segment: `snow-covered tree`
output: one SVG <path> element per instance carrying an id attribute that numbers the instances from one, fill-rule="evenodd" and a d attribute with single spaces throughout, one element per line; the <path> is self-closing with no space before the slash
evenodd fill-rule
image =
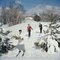
<path id="1" fill-rule="evenodd" d="M 53 16 L 52 14 L 51 17 L 49 16 L 50 19 L 51 20 L 50 24 L 48 25 L 49 27 L 47 27 L 47 24 L 46 27 L 47 27 L 46 30 L 44 29 L 44 33 L 43 36 L 40 37 L 39 42 L 35 42 L 35 44 L 38 47 L 42 48 L 44 50 L 49 53 L 59 52 L 59 48 L 60 48 L 60 38 L 58 36 L 60 36 L 60 31 L 57 29 L 60 28 L 59 22 L 57 21 L 57 19 L 54 18 L 57 18 L 57 16 L 55 15 Z M 43 27 L 43 28 L 45 28 Z M 47 29 L 48 28 L 48 29 Z"/>
<path id="2" fill-rule="evenodd" d="M 38 17 L 37 13 L 34 17 L 34 21 L 40 21 L 41 19 L 39 15 Z"/>
<path id="3" fill-rule="evenodd" d="M 21 5 L 23 4 L 15 3 L 15 1 L 13 0 L 12 1 L 10 0 L 10 5 L 9 6 L 7 10 L 7 7 L 3 7 L 2 10 L 1 15 L 3 23 L 6 24 L 8 23 L 10 25 L 14 25 L 20 23 L 24 20 L 24 16 L 23 15 L 25 12 L 24 7 Z"/>

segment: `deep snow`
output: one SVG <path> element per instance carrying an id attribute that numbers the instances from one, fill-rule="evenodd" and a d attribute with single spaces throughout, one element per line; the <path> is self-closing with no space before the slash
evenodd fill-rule
<path id="1" fill-rule="evenodd" d="M 36 59 L 47 60 L 59 60 L 60 58 L 59 59 L 60 51 L 56 53 L 51 54 L 49 53 L 44 52 L 46 51 L 42 51 L 42 49 L 36 49 L 34 43 L 35 42 L 40 40 L 38 39 L 42 36 L 44 36 L 43 32 L 41 35 L 39 32 L 39 26 L 38 28 L 39 22 L 37 22 L 30 20 L 26 20 L 28 21 L 21 23 L 23 24 L 19 24 L 11 27 L 6 27 L 3 29 L 12 31 L 7 37 L 11 38 L 13 35 L 14 37 L 14 35 L 23 37 L 25 39 L 20 43 L 18 41 L 18 40 L 13 39 L 9 40 L 13 42 L 13 46 L 14 44 L 16 46 L 18 43 L 21 44 L 24 44 L 25 45 L 25 49 L 26 51 L 24 56 L 22 58 L 21 54 L 22 56 L 22 51 L 18 56 L 17 58 L 16 55 L 18 53 L 18 49 L 15 48 L 14 50 L 8 52 L 8 54 L 5 54 L 0 58 L 4 60 L 9 60 L 9 59 L 13 60 L 17 60 L 21 59 L 26 60 L 24 59 L 30 60 L 28 59 L 34 60 L 32 59 L 36 60 L 34 59 L 38 60 Z M 28 37 L 27 33 L 28 35 L 27 30 L 27 25 L 30 24 L 31 25 L 33 29 L 31 33 L 31 37 L 29 39 Z M 40 22 L 42 23 L 44 28 L 42 29 L 44 30 L 48 29 L 44 27 L 44 25 L 48 25 L 50 23 L 48 22 L 49 23 L 45 22 Z M 19 31 L 17 31 L 21 29 L 22 30 L 22 34 L 20 35 L 19 36 Z M 52 45 L 52 47 L 53 47 L 53 46 Z M 51 48 L 51 50 L 52 50 L 52 49 Z"/>

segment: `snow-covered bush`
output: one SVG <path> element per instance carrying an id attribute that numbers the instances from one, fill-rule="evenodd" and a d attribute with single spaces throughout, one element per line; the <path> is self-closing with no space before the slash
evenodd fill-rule
<path id="1" fill-rule="evenodd" d="M 34 42 L 35 46 L 38 46 L 39 42 Z"/>
<path id="2" fill-rule="evenodd" d="M 49 26 L 46 25 L 46 26 L 43 27 L 44 28 L 43 30 L 44 32 L 43 36 L 40 36 L 40 40 L 39 40 L 37 47 L 39 47 L 42 48 L 45 51 L 49 53 L 52 53 L 53 54 L 54 52 L 59 52 L 60 40 L 58 39 L 58 35 L 59 33 L 58 32 L 59 32 L 57 28 L 60 28 L 60 25 L 56 24 L 56 22 L 52 23 L 49 24 Z M 45 27 L 45 28 L 44 27 Z M 45 29 L 45 30 L 44 29 Z"/>
<path id="3" fill-rule="evenodd" d="M 6 29 L 0 28 L 0 33 L 4 35 L 8 35 L 11 31 L 7 30 L 8 31 L 4 30 Z"/>
<path id="4" fill-rule="evenodd" d="M 8 51 L 14 48 L 14 45 L 10 44 L 9 41 L 11 39 L 7 38 L 4 38 L 4 40 L 1 36 L 0 38 L 0 56 L 3 54 L 8 53 Z"/>

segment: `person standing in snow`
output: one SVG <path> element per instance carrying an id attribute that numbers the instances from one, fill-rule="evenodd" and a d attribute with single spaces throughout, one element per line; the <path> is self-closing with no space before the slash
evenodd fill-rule
<path id="1" fill-rule="evenodd" d="M 39 25 L 40 33 L 42 33 L 42 24 L 40 22 Z"/>
<path id="2" fill-rule="evenodd" d="M 30 25 L 29 23 L 27 27 L 28 33 L 28 37 L 32 36 L 31 35 L 31 30 L 33 30 L 33 29 Z"/>

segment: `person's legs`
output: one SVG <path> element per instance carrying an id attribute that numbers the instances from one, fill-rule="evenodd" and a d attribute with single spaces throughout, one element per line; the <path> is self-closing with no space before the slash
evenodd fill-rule
<path id="1" fill-rule="evenodd" d="M 42 28 L 40 28 L 40 33 L 42 33 Z"/>
<path id="2" fill-rule="evenodd" d="M 22 56 L 24 56 L 25 50 L 23 50 L 23 52 Z"/>
<path id="3" fill-rule="evenodd" d="M 29 29 L 28 33 L 28 37 L 32 36 L 31 35 L 31 31 Z"/>
<path id="4" fill-rule="evenodd" d="M 19 50 L 18 55 L 17 53 L 16 57 L 20 54 L 21 50 Z"/>

